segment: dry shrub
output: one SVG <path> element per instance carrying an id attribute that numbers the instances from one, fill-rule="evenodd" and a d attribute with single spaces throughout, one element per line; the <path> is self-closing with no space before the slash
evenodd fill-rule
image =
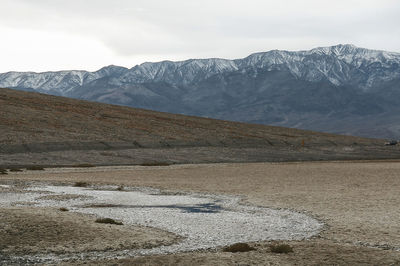
<path id="1" fill-rule="evenodd" d="M 59 208 L 59 210 L 65 212 L 70 210 L 64 207 L 60 207 L 62 208 Z"/>
<path id="2" fill-rule="evenodd" d="M 123 223 L 121 222 L 115 221 L 114 219 L 108 218 L 99 218 L 94 222 L 99 223 L 112 224 L 119 225 L 123 225 Z"/>
<path id="3" fill-rule="evenodd" d="M 290 245 L 286 244 L 279 244 L 275 245 L 271 245 L 270 248 L 271 252 L 276 253 L 288 253 L 293 252 L 293 248 Z"/>
<path id="4" fill-rule="evenodd" d="M 10 168 L 10 170 L 9 168 L 10 172 L 21 172 L 24 170 L 17 168 Z"/>
<path id="5" fill-rule="evenodd" d="M 40 170 L 44 170 L 44 167 L 37 165 L 33 165 L 35 166 L 30 166 L 25 169 L 30 170 L 34 170 L 35 171 Z"/>
<path id="6" fill-rule="evenodd" d="M 74 187 L 87 187 L 88 185 L 88 183 L 86 182 L 78 181 L 74 183 Z"/>
<path id="7" fill-rule="evenodd" d="M 95 165 L 87 163 L 83 163 L 81 164 L 73 165 L 72 167 L 82 168 L 86 168 L 95 167 Z"/>
<path id="8" fill-rule="evenodd" d="M 223 249 L 224 252 L 234 252 L 232 253 L 241 252 L 246 252 L 251 251 L 256 249 L 250 246 L 246 243 L 235 243 L 235 244 L 228 246 L 224 248 Z"/>

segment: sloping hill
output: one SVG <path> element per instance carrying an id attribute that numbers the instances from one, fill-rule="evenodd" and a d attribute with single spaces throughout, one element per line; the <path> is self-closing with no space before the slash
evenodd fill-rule
<path id="1" fill-rule="evenodd" d="M 172 162 L 252 161 L 269 160 L 273 161 L 345 158 L 397 158 L 397 150 L 388 150 L 383 145 L 383 140 L 360 138 L 278 127 L 233 122 L 165 113 L 85 101 L 41 94 L 0 88 L 0 154 L 4 155 L 2 164 L 12 164 L 10 155 L 20 157 L 35 153 L 34 159 L 39 163 L 43 163 L 39 157 L 45 157 L 43 153 L 70 151 L 112 151 L 116 154 L 123 151 L 127 154 L 128 161 L 119 156 L 119 161 L 110 160 L 111 153 L 96 153 L 97 159 L 85 158 L 95 163 L 105 164 L 110 163 L 139 163 L 145 161 L 166 160 Z M 147 154 L 145 159 L 137 155 L 138 151 Z M 185 150 L 192 149 L 188 154 L 176 155 Z M 365 150 L 375 150 L 375 154 L 365 153 Z M 195 153 L 201 150 L 202 160 Z M 77 155 L 63 153 L 64 157 Z M 130 155 L 128 151 L 135 153 Z M 158 154 L 162 151 L 163 155 Z"/>

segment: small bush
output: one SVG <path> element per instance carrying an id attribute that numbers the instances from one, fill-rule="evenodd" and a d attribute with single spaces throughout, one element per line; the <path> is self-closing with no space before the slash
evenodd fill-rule
<path id="1" fill-rule="evenodd" d="M 45 169 L 41 166 L 30 166 L 25 169 L 30 170 L 36 170 L 34 171 L 39 170 L 43 170 Z"/>
<path id="2" fill-rule="evenodd" d="M 252 247 L 251 247 L 246 243 L 235 243 L 235 244 L 228 246 L 223 249 L 224 252 L 234 252 L 232 253 L 241 252 L 246 252 L 251 251 L 256 249 Z"/>
<path id="3" fill-rule="evenodd" d="M 142 166 L 168 166 L 172 164 L 165 162 L 145 162 L 139 165 Z"/>
<path id="4" fill-rule="evenodd" d="M 73 165 L 72 167 L 82 168 L 86 168 L 95 167 L 95 165 L 87 163 L 85 163 L 81 164 Z"/>
<path id="5" fill-rule="evenodd" d="M 0 168 L 0 175 L 4 175 L 8 174 L 7 169 L 3 168 Z"/>
<path id="6" fill-rule="evenodd" d="M 123 223 L 121 222 L 115 221 L 114 219 L 108 218 L 99 218 L 94 222 L 99 223 L 112 224 L 119 225 L 123 225 Z"/>
<path id="7" fill-rule="evenodd" d="M 9 168 L 10 172 L 21 172 L 24 170 L 17 168 L 10 168 L 10 170 Z"/>
<path id="8" fill-rule="evenodd" d="M 123 191 L 124 190 L 124 186 L 122 185 L 121 185 L 117 187 L 118 192 L 119 191 Z"/>
<path id="9" fill-rule="evenodd" d="M 276 253 L 288 253 L 293 252 L 293 248 L 290 245 L 286 244 L 280 244 L 276 245 L 271 245 L 270 248 L 271 252 Z"/>
<path id="10" fill-rule="evenodd" d="M 76 187 L 87 187 L 88 185 L 88 183 L 86 182 L 79 181 L 75 182 L 73 186 Z"/>
<path id="11" fill-rule="evenodd" d="M 59 208 L 59 210 L 65 212 L 70 210 L 64 207 L 60 207 L 62 208 Z"/>

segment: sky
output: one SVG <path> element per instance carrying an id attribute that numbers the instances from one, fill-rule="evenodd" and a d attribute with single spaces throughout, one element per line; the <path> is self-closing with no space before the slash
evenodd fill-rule
<path id="1" fill-rule="evenodd" d="M 394 0 L 243 0 L 72 0 L 0 0 L 0 72 L 17 71 L 33 71 L 37 72 L 79 69 L 93 71 L 107 65 L 118 65 L 130 68 L 140 63 L 167 60 L 177 61 L 192 58 L 222 58 L 233 59 L 245 57 L 252 53 L 273 50 L 307 50 L 317 47 L 340 44 L 353 44 L 360 47 L 400 52 L 400 0 Z"/>

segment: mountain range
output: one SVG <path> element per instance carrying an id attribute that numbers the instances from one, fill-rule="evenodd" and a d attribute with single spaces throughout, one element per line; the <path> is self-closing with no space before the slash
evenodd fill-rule
<path id="1" fill-rule="evenodd" d="M 36 92 L 106 103 L 136 107 L 166 112 L 261 124 L 274 125 L 367 137 L 386 138 L 400 138 L 400 53 L 366 49 L 347 44 L 328 47 L 321 47 L 306 51 L 287 51 L 275 50 L 254 54 L 242 59 L 231 60 L 214 58 L 208 59 L 192 59 L 178 62 L 166 61 L 154 63 L 144 63 L 129 69 L 117 66 L 108 66 L 94 72 L 82 71 L 64 71 L 39 73 L 29 72 L 9 72 L 0 74 L 0 87 Z"/>

